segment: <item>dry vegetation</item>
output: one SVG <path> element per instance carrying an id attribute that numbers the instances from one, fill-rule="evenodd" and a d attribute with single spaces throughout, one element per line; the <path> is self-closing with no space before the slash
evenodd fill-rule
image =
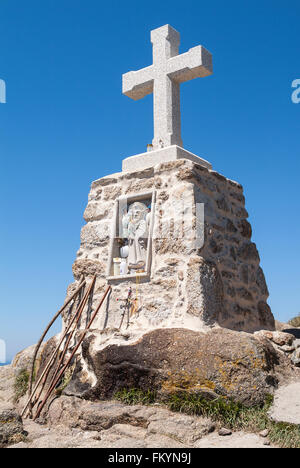
<path id="1" fill-rule="evenodd" d="M 288 323 L 292 326 L 297 328 L 298 326 L 300 329 L 300 314 L 297 314 L 299 315 L 295 317 L 290 320 L 289 321 Z"/>
<path id="2" fill-rule="evenodd" d="M 271 443 L 283 448 L 300 448 L 300 429 L 298 425 L 281 422 L 275 422 L 268 417 L 268 411 L 273 401 L 273 397 L 269 394 L 263 407 L 245 407 L 244 405 L 222 398 L 210 401 L 204 399 L 200 396 L 186 392 L 179 392 L 170 395 L 165 403 L 170 410 L 193 415 L 206 416 L 226 427 L 233 430 L 242 430 L 246 432 L 253 432 L 257 433 L 267 428 L 269 432 L 268 437 Z M 123 389 L 115 394 L 115 398 L 127 404 L 143 404 L 150 405 L 158 401 L 156 393 L 149 391 L 145 392 L 139 389 Z"/>

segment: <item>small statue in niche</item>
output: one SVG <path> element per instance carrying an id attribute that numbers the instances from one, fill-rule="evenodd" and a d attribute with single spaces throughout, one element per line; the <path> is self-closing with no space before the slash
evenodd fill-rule
<path id="1" fill-rule="evenodd" d="M 123 237 L 128 238 L 128 269 L 138 270 L 144 270 L 146 263 L 147 247 L 150 219 L 150 211 L 146 203 L 140 202 L 134 202 L 129 207 L 128 213 L 125 214 L 122 219 L 123 233 Z"/>

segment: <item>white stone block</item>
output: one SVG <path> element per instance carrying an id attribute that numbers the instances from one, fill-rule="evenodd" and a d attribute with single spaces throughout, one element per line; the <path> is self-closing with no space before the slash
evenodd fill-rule
<path id="1" fill-rule="evenodd" d="M 123 160 L 122 165 L 122 172 L 129 172 L 143 169 L 154 166 L 161 163 L 165 162 L 174 161 L 180 159 L 185 159 L 193 161 L 195 163 L 205 167 L 212 170 L 212 165 L 207 161 L 184 149 L 176 145 L 173 145 L 168 147 L 157 150 L 151 151 L 129 157 Z"/>

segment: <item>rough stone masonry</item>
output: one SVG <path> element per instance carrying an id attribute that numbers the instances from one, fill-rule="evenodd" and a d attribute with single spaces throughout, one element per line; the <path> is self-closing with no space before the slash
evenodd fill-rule
<path id="1" fill-rule="evenodd" d="M 155 190 L 156 200 L 153 216 L 154 221 L 151 248 L 151 264 L 149 280 L 139 279 L 138 290 L 139 310 L 131 319 L 129 329 L 146 330 L 161 327 L 185 327 L 195 330 L 203 330 L 203 326 L 219 325 L 231 329 L 251 332 L 261 329 L 274 329 L 274 319 L 267 303 L 268 291 L 256 246 L 251 240 L 252 229 L 247 219 L 248 214 L 245 208 L 245 201 L 241 185 L 215 172 L 183 159 L 157 165 L 137 172 L 119 173 L 99 179 L 93 182 L 84 216 L 87 223 L 81 230 L 81 245 L 72 269 L 76 282 L 69 287 L 70 294 L 76 286 L 82 274 L 90 278 L 92 274 L 97 273 L 95 300 L 99 300 L 109 280 L 114 288 L 105 309 L 94 328 L 118 328 L 121 314 L 117 298 L 125 297 L 127 289 L 132 286 L 136 295 L 137 275 L 107 279 L 107 267 L 113 227 L 115 202 L 118 198 L 131 196 Z M 204 205 L 204 240 L 202 248 L 196 244 L 196 203 Z M 190 220 L 191 228 L 186 237 L 183 226 L 182 236 L 178 237 L 179 229 L 174 229 L 176 219 Z M 164 237 L 161 233 L 171 225 L 173 229 Z M 180 218 L 180 211 L 185 208 L 185 216 Z"/>
<path id="2" fill-rule="evenodd" d="M 212 73 L 212 55 L 199 45 L 185 54 L 178 55 L 179 33 L 167 25 L 151 32 L 153 47 L 153 65 L 142 70 L 123 75 L 123 92 L 136 100 L 153 91 L 154 96 L 154 150 L 134 157 L 134 163 L 123 165 L 123 171 L 100 179 L 93 182 L 84 216 L 87 223 L 81 230 L 81 244 L 73 269 L 76 282 L 69 287 L 69 294 L 73 291 L 82 274 L 87 278 L 96 273 L 97 279 L 94 300 L 99 300 L 107 284 L 112 283 L 112 292 L 95 326 L 98 330 L 115 330 L 119 328 L 121 315 L 120 304 L 117 299 L 126 297 L 128 289 L 132 287 L 136 302 L 135 312 L 131 315 L 127 331 L 138 335 L 155 328 L 168 327 L 183 327 L 199 331 L 208 326 L 219 326 L 235 330 L 253 332 L 260 329 L 274 329 L 274 318 L 267 303 L 268 291 L 256 246 L 251 240 L 252 233 L 241 185 L 212 170 L 211 164 L 181 148 L 179 90 L 180 83 L 196 77 L 204 77 Z M 134 202 L 142 202 L 142 206 L 149 206 L 149 237 L 145 241 L 147 252 L 144 269 L 138 272 L 128 270 L 125 258 L 125 269 L 121 275 L 114 271 L 114 263 L 122 254 L 118 240 L 123 237 L 121 224 L 123 212 L 127 213 Z M 163 140 L 164 149 L 158 149 L 158 140 Z M 81 327 L 85 326 L 86 320 L 85 316 L 81 322 Z"/>

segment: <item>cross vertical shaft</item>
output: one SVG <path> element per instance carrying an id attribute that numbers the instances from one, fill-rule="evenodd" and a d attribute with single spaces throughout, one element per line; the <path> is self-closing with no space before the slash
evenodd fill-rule
<path id="1" fill-rule="evenodd" d="M 154 103 L 154 132 L 153 147 L 158 148 L 162 146 L 170 146 L 174 144 L 182 147 L 181 132 L 180 109 L 180 91 L 179 84 L 168 77 L 167 70 L 167 63 L 170 58 L 178 55 L 179 51 L 180 34 L 168 25 L 151 32 L 151 40 L 153 47 L 154 85 L 153 95 Z"/>

